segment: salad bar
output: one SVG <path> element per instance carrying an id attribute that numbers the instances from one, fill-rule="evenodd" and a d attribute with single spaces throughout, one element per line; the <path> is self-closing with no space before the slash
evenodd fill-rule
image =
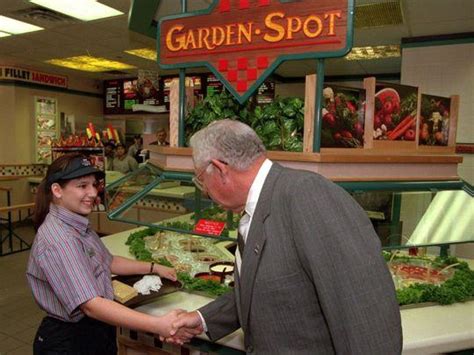
<path id="1" fill-rule="evenodd" d="M 217 296 L 228 291 L 233 280 L 234 256 L 225 248 L 233 242 L 219 242 L 213 239 L 170 232 L 159 231 L 150 228 L 130 234 L 126 243 L 129 247 L 130 253 L 140 260 L 153 261 L 169 266 L 175 267 L 184 288 L 190 291 L 198 291 L 212 297 Z M 467 301 L 474 297 L 474 273 L 465 262 L 460 261 L 453 257 L 433 258 L 404 255 L 399 255 L 395 253 L 383 252 L 393 279 L 400 306 L 411 304 L 425 304 L 429 302 L 433 304 L 448 304 Z"/>
<path id="2" fill-rule="evenodd" d="M 450 304 L 458 302 L 463 302 L 473 299 L 474 295 L 474 271 L 470 269 L 467 263 L 460 261 L 454 257 L 441 257 L 433 258 L 392 254 L 384 252 L 388 267 L 392 275 L 397 294 L 398 301 L 401 306 L 411 304 L 424 304 L 428 303 L 435 304 Z"/>
<path id="3" fill-rule="evenodd" d="M 126 242 L 129 247 L 130 252 L 136 259 L 144 261 L 154 261 L 164 265 L 173 267 L 177 270 L 179 280 L 187 290 L 202 292 L 208 296 L 215 297 L 230 290 L 228 286 L 233 282 L 234 256 L 226 247 L 236 244 L 232 242 L 224 242 L 214 239 L 188 235 L 172 232 L 159 231 L 153 228 L 148 228 L 137 232 L 131 233 Z"/>

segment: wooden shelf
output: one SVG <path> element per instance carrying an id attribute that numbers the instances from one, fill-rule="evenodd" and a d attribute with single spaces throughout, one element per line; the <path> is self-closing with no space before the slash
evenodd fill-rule
<path id="1" fill-rule="evenodd" d="M 458 180 L 457 165 L 463 161 L 462 156 L 446 153 L 434 153 L 402 152 L 398 154 L 392 152 L 355 149 L 351 150 L 343 149 L 339 152 L 333 149 L 324 150 L 320 153 L 279 152 L 269 151 L 267 155 L 269 159 L 284 166 L 316 172 L 334 181 L 395 181 Z M 165 147 L 155 146 L 150 149 L 150 161 L 164 170 L 184 172 L 193 172 L 192 148 Z"/>

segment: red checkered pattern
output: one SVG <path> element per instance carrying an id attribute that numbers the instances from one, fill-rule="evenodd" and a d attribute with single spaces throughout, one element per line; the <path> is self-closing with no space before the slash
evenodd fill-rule
<path id="1" fill-rule="evenodd" d="M 239 10 L 249 9 L 251 6 L 251 2 L 257 0 L 234 0 L 236 8 L 241 9 Z M 219 12 L 229 12 L 231 9 L 231 0 L 220 0 L 219 7 Z M 258 6 L 269 6 L 271 1 L 272 0 L 258 0 L 255 5 Z"/>
<path id="2" fill-rule="evenodd" d="M 231 83 L 237 81 L 238 75 L 238 71 L 236 70 L 229 70 L 227 74 L 227 78 Z"/>
<path id="3" fill-rule="evenodd" d="M 256 80 L 257 78 L 257 69 L 248 69 L 247 72 L 247 79 L 250 80 Z"/>
<path id="4" fill-rule="evenodd" d="M 269 64 L 269 58 L 266 56 L 261 56 L 254 60 L 250 60 L 245 57 L 240 57 L 234 60 L 220 59 L 216 64 L 218 71 L 227 79 L 237 92 L 245 92 L 257 79 L 262 72 L 268 68 Z"/>
<path id="5" fill-rule="evenodd" d="M 230 0 L 221 0 L 219 6 L 219 11 L 222 12 L 226 12 L 230 11 Z"/>
<path id="6" fill-rule="evenodd" d="M 223 71 L 227 71 L 228 67 L 228 60 L 224 59 L 222 59 L 218 61 L 218 70 L 222 72 Z"/>
<path id="7" fill-rule="evenodd" d="M 246 9 L 250 7 L 249 0 L 240 0 L 239 3 L 239 8 L 242 9 Z"/>
<path id="8" fill-rule="evenodd" d="M 233 60 L 223 59 L 218 60 L 214 65 L 223 77 L 227 79 L 237 92 L 241 93 L 247 91 L 250 86 L 255 82 L 260 74 L 268 68 L 269 64 L 269 58 L 266 56 L 261 56 L 254 60 L 249 61 L 249 59 L 245 57 L 240 57 Z M 233 10 L 244 10 L 253 7 L 269 6 L 272 0 L 220 0 L 218 9 L 221 13 Z"/>

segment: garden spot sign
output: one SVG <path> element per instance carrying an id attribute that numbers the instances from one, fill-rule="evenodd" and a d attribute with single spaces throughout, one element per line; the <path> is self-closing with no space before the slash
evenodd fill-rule
<path id="1" fill-rule="evenodd" d="M 171 69 L 207 66 L 242 104 L 282 62 L 289 60 L 336 57 L 344 56 L 352 47 L 352 39 L 354 0 L 215 0 L 207 10 L 164 17 L 159 21 L 158 32 L 158 61 L 161 68 Z"/>

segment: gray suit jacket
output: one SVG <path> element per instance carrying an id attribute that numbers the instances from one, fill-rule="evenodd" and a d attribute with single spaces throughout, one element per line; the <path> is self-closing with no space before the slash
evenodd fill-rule
<path id="1" fill-rule="evenodd" d="M 200 309 L 208 328 L 208 336 L 214 341 L 241 327 L 244 333 L 246 351 L 261 354 L 400 354 L 402 349 L 402 337 L 400 315 L 392 280 L 381 253 L 380 242 L 366 214 L 352 198 L 341 188 L 317 174 L 289 169 L 274 163 L 263 186 L 247 237 L 240 276 L 236 273 L 235 289 Z"/>

